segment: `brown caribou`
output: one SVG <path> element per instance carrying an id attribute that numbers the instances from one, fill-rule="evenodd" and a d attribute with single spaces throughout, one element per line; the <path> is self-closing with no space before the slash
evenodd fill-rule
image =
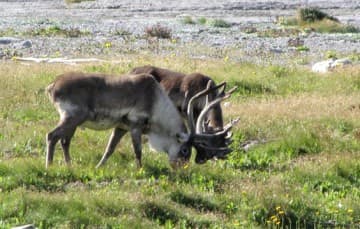
<path id="1" fill-rule="evenodd" d="M 60 115 L 60 120 L 56 128 L 47 134 L 46 168 L 52 163 L 56 143 L 60 140 L 66 164 L 70 164 L 70 156 L 69 149 L 71 140 L 77 127 L 81 126 L 97 130 L 104 130 L 114 128 L 104 154 L 97 167 L 103 165 L 113 152 L 120 140 L 126 133 L 130 131 L 133 147 L 135 152 L 137 165 L 141 168 L 141 135 L 147 135 L 151 146 L 158 151 L 165 151 L 168 155 L 170 164 L 174 166 L 188 161 L 191 155 L 191 145 L 215 152 L 225 152 L 230 150 L 215 142 L 228 141 L 228 132 L 230 128 L 211 134 L 192 131 L 188 132 L 179 112 L 153 76 L 148 74 L 126 75 L 119 77 L 103 74 L 70 72 L 61 75 L 45 89 Z M 193 101 L 217 90 L 220 86 L 206 89 L 192 97 L 187 110 L 191 113 L 193 112 Z M 211 103 L 200 112 L 200 117 L 205 117 L 207 112 L 231 94 L 226 94 Z M 188 119 L 192 122 L 189 126 L 194 126 L 193 119 Z M 190 129 L 195 131 L 195 126 Z M 203 118 L 197 120 L 203 122 Z M 197 122 L 196 126 L 201 126 Z"/>
<path id="2" fill-rule="evenodd" d="M 134 74 L 145 73 L 153 75 L 155 79 L 159 82 L 184 118 L 188 118 L 188 110 L 187 110 L 190 99 L 195 95 L 208 87 L 215 87 L 215 82 L 209 77 L 200 73 L 185 74 L 149 65 L 133 68 L 130 73 Z M 223 118 L 222 109 L 219 103 L 215 103 L 203 118 L 205 120 L 200 124 L 203 126 L 202 133 L 214 133 L 223 130 Z M 193 118 L 196 123 L 201 112 L 209 102 L 214 101 L 218 96 L 223 96 L 226 85 L 224 82 L 221 86 L 223 91 L 214 90 L 206 96 L 200 97 L 194 101 L 192 114 Z M 212 150 L 203 148 L 198 146 L 194 146 L 197 150 L 197 155 L 195 161 L 198 163 L 203 163 L 212 158 L 217 153 Z M 215 145 L 226 147 L 230 142 L 220 141 Z M 233 124 L 237 121 L 233 121 Z M 223 154 L 224 157 L 227 154 Z"/>

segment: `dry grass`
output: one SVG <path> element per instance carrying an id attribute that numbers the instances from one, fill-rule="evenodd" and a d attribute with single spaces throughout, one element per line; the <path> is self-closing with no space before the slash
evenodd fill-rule
<path id="1" fill-rule="evenodd" d="M 360 94 L 346 95 L 336 95 L 324 97 L 323 95 L 310 94 L 308 95 L 304 95 L 284 97 L 253 99 L 238 102 L 234 102 L 225 108 L 225 112 L 231 116 L 237 116 L 244 117 L 251 120 L 251 122 L 256 122 L 261 120 L 265 120 L 269 121 L 281 118 L 282 119 L 299 120 L 308 119 L 333 118 L 355 120 L 360 116 L 360 109 L 353 109 L 352 106 L 356 105 L 356 101 L 360 101 Z"/>

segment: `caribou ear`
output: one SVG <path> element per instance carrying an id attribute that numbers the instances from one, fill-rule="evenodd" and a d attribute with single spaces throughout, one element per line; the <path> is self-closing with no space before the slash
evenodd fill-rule
<path id="1" fill-rule="evenodd" d="M 190 135 L 186 133 L 178 133 L 176 134 L 177 140 L 179 143 L 184 143 L 188 141 L 190 137 Z"/>

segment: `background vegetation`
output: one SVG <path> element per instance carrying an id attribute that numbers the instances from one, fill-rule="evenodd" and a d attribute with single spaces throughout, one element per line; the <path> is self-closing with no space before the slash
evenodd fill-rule
<path id="1" fill-rule="evenodd" d="M 290 17 L 280 17 L 278 23 L 287 26 L 293 26 L 298 27 L 306 31 L 315 31 L 321 33 L 357 33 L 360 31 L 355 26 L 342 23 L 336 18 L 324 12 L 317 8 L 299 8 L 296 16 Z"/>
<path id="2" fill-rule="evenodd" d="M 271 227 L 278 228 L 321 228 L 334 227 L 355 228 L 360 226 L 360 68 L 352 67 L 324 75 L 318 75 L 301 68 L 277 66 L 261 67 L 245 63 L 234 64 L 228 61 L 195 60 L 176 57 L 167 58 L 126 56 L 117 63 L 87 64 L 73 66 L 57 64 L 35 64 L 25 65 L 14 62 L 0 62 L 0 192 L 0 228 L 9 228 L 16 225 L 33 223 L 37 228 L 92 228 L 96 227 L 113 228 L 256 228 Z M 240 115 L 241 121 L 234 129 L 233 152 L 228 160 L 207 162 L 204 166 L 192 163 L 186 168 L 176 171 L 171 170 L 165 154 L 150 151 L 148 147 L 144 147 L 144 166 L 140 170 L 136 168 L 134 155 L 128 136 L 124 139 L 106 165 L 100 169 L 94 168 L 105 148 L 110 132 L 78 129 L 71 146 L 73 165 L 69 168 L 64 165 L 63 156 L 59 146 L 56 152 L 54 165 L 45 171 L 45 134 L 56 126 L 58 115 L 44 93 L 45 86 L 61 73 L 72 70 L 118 74 L 127 72 L 134 67 L 144 64 L 152 64 L 184 72 L 202 72 L 214 78 L 218 82 L 225 80 L 231 85 L 237 85 L 239 89 L 229 102 L 223 105 L 226 120 Z M 245 152 L 241 145 L 250 139 L 261 142 Z"/>

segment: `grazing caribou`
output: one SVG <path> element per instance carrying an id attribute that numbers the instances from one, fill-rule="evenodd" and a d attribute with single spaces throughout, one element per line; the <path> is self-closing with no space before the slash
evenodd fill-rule
<path id="1" fill-rule="evenodd" d="M 187 110 L 190 99 L 195 95 L 208 87 L 215 87 L 215 83 L 211 78 L 200 73 L 196 73 L 186 74 L 148 65 L 134 68 L 130 73 L 134 74 L 145 73 L 153 75 L 155 79 L 159 82 L 184 118 L 189 118 L 188 110 Z M 223 118 L 222 109 L 219 103 L 215 103 L 208 112 L 201 122 L 203 126 L 202 133 L 216 133 L 214 132 L 222 133 L 223 127 Z M 193 116 L 196 123 L 202 110 L 206 107 L 209 102 L 213 101 L 220 96 L 224 96 L 224 91 L 227 84 L 224 83 L 220 85 L 224 87 L 221 92 L 214 90 L 206 96 L 199 97 L 193 104 L 193 110 L 191 116 Z M 206 149 L 198 145 L 196 146 L 197 154 L 195 160 L 198 163 L 203 163 L 212 158 L 217 154 L 219 158 L 225 157 L 226 153 L 222 152 L 220 157 L 219 152 L 215 152 L 208 148 Z M 216 143 L 217 146 L 227 147 L 229 143 L 223 139 Z M 235 123 L 238 121 L 233 121 L 231 125 Z"/>
<path id="2" fill-rule="evenodd" d="M 97 167 L 103 165 L 113 152 L 116 146 L 125 133 L 130 132 L 138 166 L 141 167 L 141 138 L 143 134 L 147 136 L 152 147 L 159 151 L 165 151 L 168 155 L 170 163 L 173 167 L 188 161 L 191 155 L 191 146 L 213 152 L 217 152 L 211 157 L 221 156 L 221 152 L 229 151 L 227 145 L 223 146 L 217 143 L 228 141 L 228 134 L 231 127 L 212 134 L 197 132 L 195 127 L 203 124 L 194 123 L 193 118 L 189 118 L 191 129 L 190 133 L 186 128 L 179 112 L 153 76 L 148 74 L 126 75 L 119 77 L 103 74 L 70 72 L 58 76 L 56 80 L 47 87 L 46 91 L 60 115 L 60 121 L 56 128 L 47 134 L 46 168 L 52 163 L 56 143 L 60 141 L 64 153 L 65 163 L 70 164 L 69 148 L 71 139 L 77 127 L 81 126 L 97 130 L 114 128 L 104 154 Z M 193 113 L 193 102 L 202 97 L 220 88 L 216 86 L 202 91 L 191 98 L 187 109 L 189 114 Z M 219 104 L 222 100 L 230 96 L 230 92 L 212 102 L 200 112 L 199 117 L 205 117 L 208 111 Z M 203 122 L 203 118 L 197 120 Z"/>

